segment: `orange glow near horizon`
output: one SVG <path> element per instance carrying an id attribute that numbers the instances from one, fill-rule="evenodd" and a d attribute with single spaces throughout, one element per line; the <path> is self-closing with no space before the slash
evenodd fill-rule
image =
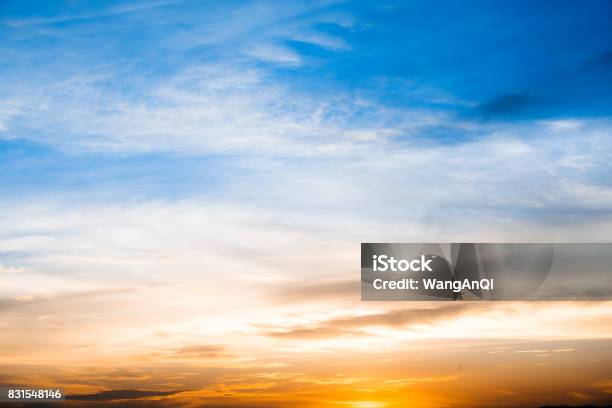
<path id="1" fill-rule="evenodd" d="M 359 258 L 359 248 L 341 238 L 331 251 L 328 243 L 309 249 L 294 242 L 325 242 L 318 237 L 280 229 L 245 226 L 247 217 L 215 215 L 186 207 L 179 210 L 164 208 L 133 211 L 127 220 L 121 211 L 92 212 L 76 219 L 47 217 L 28 221 L 45 225 L 71 220 L 70 228 L 42 253 L 20 267 L 5 268 L 1 281 L 3 294 L 0 306 L 0 383 L 63 386 L 74 399 L 66 403 L 73 406 L 122 404 L 170 406 L 352 408 L 380 405 L 384 408 L 420 407 L 425 408 L 564 405 L 605 404 L 612 394 L 612 302 L 361 302 L 354 260 Z M 19 241 L 10 245 L 42 245 L 37 242 Z"/>
<path id="2" fill-rule="evenodd" d="M 162 321 L 148 330 L 139 324 L 128 328 L 122 321 L 133 322 L 135 310 L 126 309 L 120 320 L 99 322 L 99 331 L 74 329 L 74 338 L 66 337 L 68 328 L 61 326 L 62 338 L 28 338 L 18 347 L 21 353 L 4 353 L 1 363 L 4 383 L 45 384 L 65 387 L 71 395 L 104 395 L 106 391 L 127 389 L 165 392 L 169 395 L 132 397 L 128 400 L 190 407 L 205 404 L 252 406 L 282 406 L 376 408 L 472 406 L 485 406 L 502 402 L 509 406 L 537 406 L 547 402 L 572 405 L 587 401 L 604 403 L 612 394 L 609 366 L 612 361 L 610 336 L 612 302 L 540 302 L 534 303 L 500 302 L 487 304 L 453 303 L 432 306 L 426 303 L 387 306 L 376 304 L 355 314 L 350 308 L 323 319 L 313 314 L 312 318 L 288 319 L 294 307 L 278 305 L 278 327 L 251 320 L 240 332 L 230 321 L 215 328 L 227 328 L 224 335 L 195 335 L 172 329 Z M 412 323 L 398 323 L 393 319 L 403 309 L 416 309 L 424 318 Z M 390 316 L 389 320 L 370 324 L 364 316 Z M 448 318 L 438 311 L 435 319 L 426 317 L 429 310 L 448 310 Z M 92 299 L 77 299 L 85 307 L 92 307 Z M 13 333 L 1 341 L 18 341 Z M 20 330 L 33 332 L 36 328 L 23 325 Z M 73 401 L 68 404 L 82 405 L 93 401 Z M 29 320 L 35 324 L 49 320 L 45 318 Z M 490 324 L 495 319 L 504 321 L 503 325 Z M 115 401 L 102 398 L 97 404 Z M 330 330 L 329 321 L 338 331 Z M 63 313 L 76 310 L 70 306 Z"/>

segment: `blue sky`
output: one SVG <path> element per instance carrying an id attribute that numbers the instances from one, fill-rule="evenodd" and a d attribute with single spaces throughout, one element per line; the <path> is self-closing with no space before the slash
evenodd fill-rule
<path id="1" fill-rule="evenodd" d="M 410 211 L 397 204 L 411 195 L 385 196 L 386 187 L 405 186 L 429 196 L 418 208 L 419 212 L 452 211 L 457 204 L 464 211 L 499 212 L 519 217 L 552 213 L 607 214 L 609 209 L 576 195 L 576 188 L 609 194 L 609 119 L 612 102 L 612 5 L 609 1 L 575 2 L 484 1 L 452 2 L 248 2 L 138 1 L 38 2 L 4 1 L 0 7 L 0 92 L 0 170 L 4 173 L 0 191 L 9 200 L 70 197 L 71 202 L 203 199 L 209 202 L 249 202 L 268 208 L 278 205 L 329 212 L 362 211 L 406 216 Z M 432 181 L 447 193 L 428 194 Z M 464 181 L 478 185 L 469 189 L 460 186 Z"/>
<path id="2" fill-rule="evenodd" d="M 595 1 L 579 6 L 573 3 L 519 1 L 515 2 L 391 2 L 375 5 L 362 2 L 289 2 L 280 7 L 264 2 L 11 2 L 2 4 L 4 56 L 11 64 L 3 64 L 3 74 L 20 81 L 43 81 L 63 79 L 76 74 L 106 73 L 112 68 L 112 77 L 105 76 L 105 86 L 141 95 L 151 81 L 162 81 L 186 68 L 217 62 L 263 68 L 272 79 L 289 83 L 301 91 L 333 88 L 370 90 L 385 103 L 428 103 L 401 88 L 403 81 L 435 89 L 485 109 L 489 106 L 491 116 L 513 113 L 522 116 L 566 116 L 579 112 L 585 115 L 606 115 L 609 104 L 611 38 L 609 24 L 612 6 L 606 1 Z M 494 103 L 514 95 L 524 95 L 511 103 Z M 585 98 L 593 102 L 589 108 L 579 107 Z M 44 64 L 45 70 L 36 69 L 35 63 Z"/>

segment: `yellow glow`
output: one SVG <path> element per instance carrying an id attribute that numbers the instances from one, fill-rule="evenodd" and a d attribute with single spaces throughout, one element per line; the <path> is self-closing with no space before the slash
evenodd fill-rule
<path id="1" fill-rule="evenodd" d="M 350 404 L 348 405 L 353 408 L 382 408 L 386 406 L 386 403 L 382 402 L 370 401 L 356 401 L 348 403 Z"/>

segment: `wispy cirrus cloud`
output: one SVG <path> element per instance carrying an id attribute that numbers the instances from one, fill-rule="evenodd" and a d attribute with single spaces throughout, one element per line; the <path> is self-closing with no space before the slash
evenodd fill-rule
<path id="1" fill-rule="evenodd" d="M 259 68 L 209 64 L 148 84 L 146 92 L 136 95 L 125 95 L 107 88 L 105 77 L 76 77 L 48 86 L 40 96 L 40 89 L 21 89 L 21 99 L 28 109 L 12 116 L 12 131 L 7 130 L 5 135 L 18 136 L 70 150 L 132 152 L 146 151 L 205 152 L 251 152 L 300 155 L 347 153 L 365 143 L 381 143 L 401 136 L 410 137 L 441 124 L 451 126 L 445 114 L 421 109 L 395 109 L 342 92 L 325 96 L 293 91 L 278 83 Z M 290 63 L 300 62 L 297 55 L 281 48 L 258 47 L 253 50 L 257 58 Z"/>

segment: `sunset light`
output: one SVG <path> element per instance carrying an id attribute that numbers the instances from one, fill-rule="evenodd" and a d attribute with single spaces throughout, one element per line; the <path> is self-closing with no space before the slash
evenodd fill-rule
<path id="1" fill-rule="evenodd" d="M 612 404 L 612 1 L 452 0 L 300 0 L 0 0 L 0 406 L 90 408 L 602 408 Z"/>

